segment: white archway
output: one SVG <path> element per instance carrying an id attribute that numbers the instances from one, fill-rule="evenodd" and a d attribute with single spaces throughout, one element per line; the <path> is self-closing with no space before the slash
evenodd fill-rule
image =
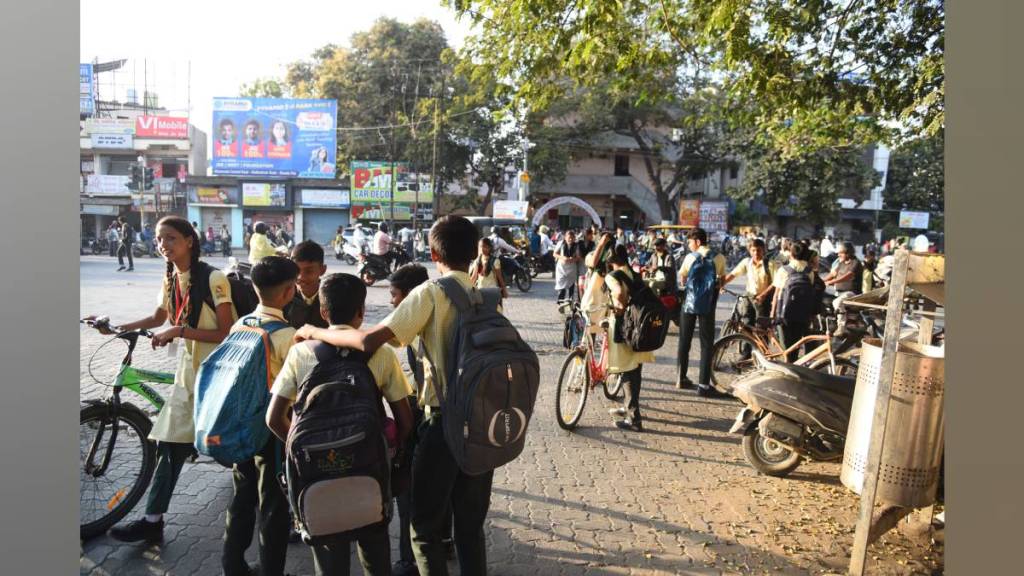
<path id="1" fill-rule="evenodd" d="M 538 226 L 544 216 L 550 209 L 555 208 L 564 204 L 572 204 L 584 210 L 591 218 L 598 228 L 602 228 L 602 221 L 600 217 L 590 204 L 576 197 L 570 196 L 560 196 L 552 199 L 540 207 L 536 209 L 532 221 L 532 226 Z"/>

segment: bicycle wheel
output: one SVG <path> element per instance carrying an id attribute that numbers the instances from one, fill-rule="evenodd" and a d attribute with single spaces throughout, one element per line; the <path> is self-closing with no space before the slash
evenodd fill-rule
<path id="1" fill-rule="evenodd" d="M 156 461 L 155 445 L 147 439 L 152 423 L 142 411 L 129 404 L 122 404 L 117 418 L 117 440 L 111 451 L 109 464 L 102 474 L 96 475 L 89 470 L 92 465 L 101 465 L 108 446 L 113 423 L 109 417 L 110 406 L 106 404 L 90 404 L 80 410 L 80 537 L 86 539 L 103 533 L 129 513 L 143 496 L 152 478 Z M 97 434 L 102 434 L 92 463 L 88 463 L 89 453 Z"/>
<path id="2" fill-rule="evenodd" d="M 608 374 L 603 382 L 603 391 L 606 398 L 610 400 L 614 400 L 618 399 L 623 386 L 621 374 Z"/>
<path id="3" fill-rule="evenodd" d="M 556 416 L 558 424 L 562 429 L 571 430 L 575 428 L 580 420 L 590 387 L 590 376 L 587 355 L 583 349 L 577 348 L 568 355 L 562 365 L 557 383 L 556 396 Z"/>
<path id="4" fill-rule="evenodd" d="M 713 345 L 711 355 L 711 383 L 718 390 L 724 393 L 731 393 L 733 382 L 745 374 L 753 371 L 756 367 L 756 362 L 752 355 L 751 350 L 757 348 L 755 341 L 747 335 L 741 334 L 730 334 L 720 339 Z"/>
<path id="5" fill-rule="evenodd" d="M 839 357 L 835 357 L 835 367 L 834 371 L 828 357 L 817 359 L 808 367 L 814 370 L 821 371 L 832 375 L 841 376 L 856 376 L 858 365 L 850 359 Z"/>

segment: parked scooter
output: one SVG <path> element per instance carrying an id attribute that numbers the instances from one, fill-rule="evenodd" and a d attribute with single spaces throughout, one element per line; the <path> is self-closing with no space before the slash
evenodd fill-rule
<path id="1" fill-rule="evenodd" d="M 350 265 L 354 265 L 358 262 L 360 254 L 359 249 L 354 244 L 346 242 L 344 245 L 334 244 L 334 250 L 336 259 L 341 260 Z"/>
<path id="2" fill-rule="evenodd" d="M 846 434 L 851 412 L 856 381 L 854 377 L 836 376 L 799 366 L 769 362 L 758 350 L 753 350 L 759 369 L 733 382 L 732 394 L 746 405 L 740 412 L 730 432 L 743 434 L 742 446 L 747 461 L 760 472 L 774 477 L 785 477 L 798 467 L 803 457 L 818 461 L 842 460 Z"/>

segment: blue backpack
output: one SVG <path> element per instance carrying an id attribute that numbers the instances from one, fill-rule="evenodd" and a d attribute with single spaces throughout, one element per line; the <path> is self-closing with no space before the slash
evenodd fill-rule
<path id="1" fill-rule="evenodd" d="M 262 322 L 258 317 L 251 315 L 242 318 L 229 335 L 202 362 L 196 377 L 194 413 L 195 433 L 195 447 L 201 453 L 211 457 L 222 465 L 229 466 L 252 459 L 268 440 L 270 432 L 265 423 L 265 416 L 270 400 L 270 389 L 273 383 L 270 379 L 268 361 L 272 347 L 269 335 L 289 325 L 279 321 Z"/>
<path id="2" fill-rule="evenodd" d="M 716 268 L 714 262 L 715 254 L 712 250 L 704 257 L 699 252 L 694 252 L 695 259 L 687 275 L 685 290 L 685 298 L 683 308 L 683 313 L 701 315 L 709 313 L 713 310 L 718 283 Z"/>

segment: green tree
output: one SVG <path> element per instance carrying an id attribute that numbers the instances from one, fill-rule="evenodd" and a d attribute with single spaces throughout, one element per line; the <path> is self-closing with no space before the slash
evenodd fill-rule
<path id="1" fill-rule="evenodd" d="M 762 202 L 774 216 L 785 210 L 791 210 L 794 215 L 820 225 L 835 221 L 839 211 L 838 198 L 849 198 L 859 202 L 880 182 L 880 174 L 866 161 L 863 148 L 826 148 L 794 156 L 784 153 L 775 147 L 748 143 L 743 146 L 747 163 L 745 176 L 740 186 L 725 190 L 730 197 L 747 204 L 756 199 Z"/>
<path id="2" fill-rule="evenodd" d="M 944 225 L 944 139 L 941 133 L 937 135 L 915 139 L 902 144 L 891 153 L 884 197 L 886 209 L 923 211 L 931 213 L 930 226 L 933 230 L 942 230 Z"/>
<path id="3" fill-rule="evenodd" d="M 288 95 L 287 85 L 273 78 L 266 78 L 262 79 L 257 79 L 250 83 L 245 83 L 240 87 L 239 92 L 241 96 L 253 97 L 281 98 Z"/>
<path id="4" fill-rule="evenodd" d="M 908 136 L 939 133 L 944 123 L 944 0 L 818 0 L 786 3 L 770 0 L 456 0 L 455 12 L 472 20 L 480 32 L 467 43 L 473 55 L 516 83 L 517 97 L 536 107 L 557 96 L 560 86 L 550 80 L 565 77 L 579 86 L 592 85 L 597 79 L 614 78 L 618 87 L 641 86 L 646 96 L 658 101 L 649 78 L 676 71 L 681 65 L 697 69 L 705 59 L 727 87 L 735 122 L 756 128 L 759 140 L 773 141 L 782 153 L 794 156 L 828 147 L 856 146 L 893 135 L 882 129 L 884 122 L 899 122 Z"/>

